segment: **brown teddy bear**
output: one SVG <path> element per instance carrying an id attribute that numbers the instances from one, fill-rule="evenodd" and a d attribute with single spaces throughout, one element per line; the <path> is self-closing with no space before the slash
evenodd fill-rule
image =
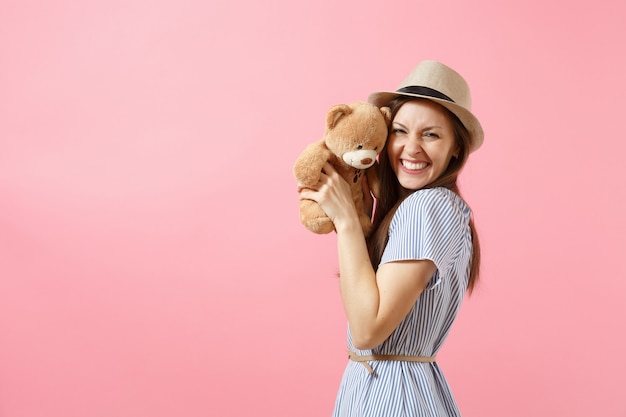
<path id="1" fill-rule="evenodd" d="M 361 176 L 367 175 L 369 188 L 374 196 L 378 196 L 378 179 L 375 169 L 371 168 L 376 163 L 376 159 L 386 142 L 391 115 L 388 107 L 379 108 L 373 104 L 362 102 L 355 102 L 350 104 L 339 104 L 330 108 L 326 117 L 326 130 L 323 139 L 309 145 L 299 156 L 294 166 L 294 174 L 299 184 L 305 186 L 312 186 L 318 183 L 324 164 L 328 161 L 351 186 L 352 193 L 365 237 L 369 234 L 372 226 L 369 214 L 365 212 Z M 331 220 L 317 203 L 311 200 L 300 200 L 300 218 L 305 227 L 314 233 L 327 234 L 335 229 Z"/>

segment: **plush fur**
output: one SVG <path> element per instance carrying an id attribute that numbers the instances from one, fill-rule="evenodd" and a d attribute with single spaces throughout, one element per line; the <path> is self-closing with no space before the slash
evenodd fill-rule
<path id="1" fill-rule="evenodd" d="M 372 226 L 370 216 L 365 211 L 362 187 L 362 176 L 367 175 L 369 186 L 374 196 L 378 196 L 379 186 L 375 168 L 376 159 L 386 142 L 390 120 L 390 111 L 387 107 L 379 108 L 372 104 L 361 102 L 355 102 L 350 104 L 338 104 L 329 109 L 326 119 L 326 130 L 323 139 L 309 145 L 299 156 L 294 166 L 294 174 L 299 184 L 305 186 L 313 186 L 319 182 L 323 166 L 328 161 L 351 186 L 352 194 L 365 236 L 369 234 Z M 335 230 L 331 220 L 316 202 L 309 200 L 302 200 L 300 206 L 300 218 L 305 227 L 314 233 L 325 234 Z"/>

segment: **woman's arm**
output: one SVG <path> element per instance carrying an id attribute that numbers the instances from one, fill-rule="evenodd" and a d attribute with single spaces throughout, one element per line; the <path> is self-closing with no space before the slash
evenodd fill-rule
<path id="1" fill-rule="evenodd" d="M 370 349 L 376 347 L 388 337 L 408 313 L 436 270 L 434 263 L 428 260 L 391 262 L 381 265 L 376 274 L 371 266 L 365 240 L 354 204 L 351 198 L 349 186 L 330 165 L 326 164 L 319 184 L 312 189 L 300 189 L 300 198 L 317 201 L 334 223 L 337 235 L 341 296 L 355 346 L 359 349 Z"/>
<path id="2" fill-rule="evenodd" d="M 431 260 L 398 261 L 382 264 L 375 273 L 370 263 L 365 241 L 357 223 L 353 226 L 346 226 L 337 230 L 341 296 L 350 327 L 353 342 L 358 349 L 371 349 L 381 344 L 393 331 L 407 315 L 437 269 Z"/>

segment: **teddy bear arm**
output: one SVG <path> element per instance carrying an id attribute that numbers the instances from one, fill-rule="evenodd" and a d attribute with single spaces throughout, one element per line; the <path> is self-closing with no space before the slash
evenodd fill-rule
<path id="1" fill-rule="evenodd" d="M 319 181 L 324 164 L 330 159 L 331 153 L 322 141 L 320 141 L 309 145 L 299 156 L 294 166 L 294 174 L 298 183 L 306 186 L 315 184 Z"/>

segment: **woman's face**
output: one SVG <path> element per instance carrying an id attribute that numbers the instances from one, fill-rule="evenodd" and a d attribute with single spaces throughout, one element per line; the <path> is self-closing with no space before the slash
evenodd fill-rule
<path id="1" fill-rule="evenodd" d="M 425 100 L 407 102 L 402 105 L 394 117 L 391 127 L 391 132 L 388 138 L 387 149 L 389 160 L 401 186 L 407 190 L 416 190 L 424 187 L 437 179 L 446 169 L 452 156 L 456 156 L 458 151 L 455 141 L 453 128 L 449 116 L 444 108 L 433 102 Z"/>

